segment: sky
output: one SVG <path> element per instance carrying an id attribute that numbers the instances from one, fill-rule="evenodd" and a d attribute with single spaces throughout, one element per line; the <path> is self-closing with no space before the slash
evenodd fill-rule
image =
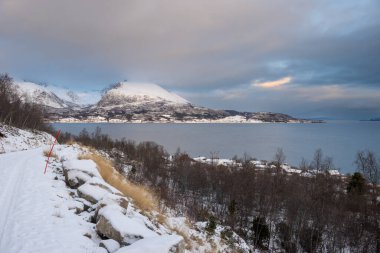
<path id="1" fill-rule="evenodd" d="M 0 73 L 8 73 L 16 79 L 46 83 L 79 91 L 100 90 L 112 83 L 124 80 L 156 83 L 196 104 L 217 109 L 232 109 L 244 111 L 268 111 L 286 113 L 297 117 L 347 119 L 365 119 L 380 116 L 380 0 L 288 0 L 268 0 L 264 1 L 248 0 L 127 0 L 0 0 Z"/>

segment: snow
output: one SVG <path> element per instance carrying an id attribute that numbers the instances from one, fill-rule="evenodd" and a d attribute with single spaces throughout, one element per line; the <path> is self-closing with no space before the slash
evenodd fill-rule
<path id="1" fill-rule="evenodd" d="M 76 170 L 81 171 L 93 176 L 100 177 L 101 177 L 97 169 L 96 164 L 94 161 L 90 160 L 84 160 L 70 159 L 72 160 L 64 161 L 63 164 L 64 168 L 68 170 Z"/>
<path id="2" fill-rule="evenodd" d="M 84 92 L 80 91 L 72 91 L 68 89 L 51 85 L 42 86 L 42 85 L 30 82 L 15 82 L 16 91 L 22 98 L 22 99 L 34 102 L 55 108 L 66 108 L 72 105 L 86 106 L 97 103 L 101 97 L 101 91 L 88 91 Z"/>
<path id="3" fill-rule="evenodd" d="M 101 96 L 101 92 L 99 91 L 74 91 L 64 88 L 48 85 L 47 89 L 54 93 L 60 98 L 66 101 L 68 101 L 75 104 L 83 106 L 91 105 L 96 103 L 100 100 Z"/>
<path id="4" fill-rule="evenodd" d="M 235 160 L 229 159 L 214 158 L 214 159 L 204 157 L 200 156 L 202 157 L 197 157 L 193 158 L 193 160 L 204 163 L 218 165 L 230 166 L 231 165 L 242 165 L 238 163 Z"/>
<path id="5" fill-rule="evenodd" d="M 128 216 L 124 215 L 121 207 L 117 205 L 109 205 L 100 209 L 99 214 L 107 219 L 111 223 L 112 227 L 116 229 L 126 240 L 130 244 L 142 238 L 159 237 L 159 235 L 148 228 L 145 224 L 143 220 L 138 217 L 132 216 Z"/>
<path id="6" fill-rule="evenodd" d="M 56 145 L 54 151 L 59 158 L 51 158 L 46 175 L 43 174 L 46 158 L 42 152 L 50 147 L 40 140 L 38 148 L 34 143 L 25 142 L 22 146 L 23 151 L 8 152 L 0 155 L 0 252 L 14 253 L 18 252 L 25 253 L 37 252 L 42 253 L 80 252 L 103 253 L 108 251 L 104 248 L 99 247 L 100 243 L 111 251 L 120 253 L 129 252 L 167 252 L 183 240 L 175 231 L 184 231 L 190 239 L 191 249 L 182 249 L 186 252 L 203 252 L 215 249 L 221 252 L 227 252 L 229 246 L 221 237 L 220 232 L 224 227 L 218 227 L 215 235 L 208 236 L 201 226 L 190 224 L 185 218 L 177 217 L 167 214 L 167 222 L 160 224 L 153 217 L 159 213 L 146 214 L 134 206 L 133 200 L 122 196 L 119 191 L 104 181 L 96 170 L 96 164 L 89 160 L 79 160 L 77 156 L 89 151 L 77 145 Z M 126 239 L 131 245 L 125 246 L 117 250 L 118 246 L 116 242 L 111 240 L 102 240 L 96 231 L 95 223 L 91 223 L 96 211 L 110 222 Z M 69 173 L 82 176 L 84 183 L 79 189 L 96 198 L 97 203 L 91 203 L 79 197 L 77 189 L 71 189 L 66 186 L 63 173 L 64 169 Z M 4 144 L 6 139 L 11 147 L 19 147 L 14 143 L 29 138 L 38 139 L 45 135 L 38 132 L 19 130 L 17 138 L 13 136 L 0 139 L 0 144 Z M 127 209 L 118 205 L 121 197 L 129 202 Z M 234 242 L 240 245 L 245 249 L 240 237 L 234 234 Z M 2 131 L 9 136 L 10 129 L 3 126 Z M 14 132 L 18 129 L 11 128 Z"/>
<path id="7" fill-rule="evenodd" d="M 281 165 L 281 167 L 283 170 L 284 171 L 287 173 L 300 174 L 302 173 L 302 170 L 298 169 L 295 169 L 290 166 L 286 164 L 282 164 L 284 165 Z"/>
<path id="8" fill-rule="evenodd" d="M 89 231 L 92 224 L 84 220 L 67 207 L 68 203 L 71 207 L 73 202 L 66 202 L 69 196 L 65 185 L 56 180 L 53 180 L 54 174 L 51 167 L 57 165 L 54 161 L 45 175 L 43 173 L 46 158 L 42 155 L 43 147 L 40 148 L 24 151 L 8 153 L 0 155 L 0 201 L 1 205 L 0 212 L 0 252 L 15 253 L 39 252 L 44 253 L 52 253 L 65 252 L 82 253 L 87 250 L 90 252 L 103 252 L 92 240 L 82 235 Z"/>
<path id="9" fill-rule="evenodd" d="M 33 102 L 39 104 L 52 107 L 55 108 L 64 108 L 68 107 L 63 100 L 62 100 L 58 97 L 52 92 L 45 87 L 34 83 L 28 82 L 19 82 L 15 83 L 16 90 L 19 95 L 23 101 Z"/>
<path id="10" fill-rule="evenodd" d="M 174 235 L 163 235 L 165 236 L 158 237 L 146 238 L 138 241 L 130 246 L 124 247 L 115 252 L 116 253 L 143 253 L 141 252 L 148 253 L 168 253 L 172 246 L 179 243 L 182 239 L 181 237 Z"/>
<path id="11" fill-rule="evenodd" d="M 112 239 L 108 239 L 106 240 L 102 240 L 100 244 L 101 245 L 102 245 L 106 248 L 108 252 L 112 253 L 119 249 L 120 248 L 120 244 L 116 241 Z"/>
<path id="12" fill-rule="evenodd" d="M 119 97 L 130 97 L 138 99 L 143 101 L 149 99 L 155 101 L 161 101 L 163 100 L 167 102 L 178 104 L 188 104 L 189 102 L 185 99 L 160 87 L 159 85 L 151 83 L 126 82 L 121 82 L 119 86 L 108 91 L 106 94 L 110 96 Z"/>
<path id="13" fill-rule="evenodd" d="M 339 171 L 337 170 L 328 170 L 328 173 L 333 176 L 337 176 L 341 175 Z"/>
<path id="14" fill-rule="evenodd" d="M 93 199 L 97 201 L 95 203 L 99 201 L 104 198 L 104 197 L 110 193 L 109 191 L 105 189 L 98 186 L 85 183 L 85 184 L 79 187 L 78 190 L 80 193 L 91 197 Z"/>
<path id="15" fill-rule="evenodd" d="M 0 123 L 0 132 L 6 137 L 0 137 L 0 154 L 10 152 L 23 150 L 40 147 L 43 145 L 49 145 L 53 143 L 54 137 L 44 132 L 36 131 L 30 132 L 32 131 L 23 130 L 5 125 Z"/>

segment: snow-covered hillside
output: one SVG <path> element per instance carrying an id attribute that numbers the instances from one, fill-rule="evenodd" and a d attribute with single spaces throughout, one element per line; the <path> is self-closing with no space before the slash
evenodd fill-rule
<path id="1" fill-rule="evenodd" d="M 71 103 L 81 106 L 85 106 L 95 104 L 100 100 L 101 96 L 101 92 L 99 91 L 74 91 L 64 88 L 53 86 L 47 86 L 47 89 L 53 92 L 60 98 Z"/>
<path id="2" fill-rule="evenodd" d="M 20 97 L 22 101 L 30 102 L 54 108 L 66 108 L 70 106 L 70 104 L 60 98 L 54 93 L 45 87 L 44 86 L 29 82 L 19 82 L 15 84 L 16 91 Z"/>
<path id="3" fill-rule="evenodd" d="M 48 85 L 45 86 L 38 84 L 30 82 L 16 82 L 15 85 L 16 91 L 19 95 L 22 100 L 25 101 L 31 102 L 58 109 L 75 107 L 84 106 L 97 103 L 100 99 L 101 96 L 100 91 L 77 92 L 64 88 Z"/>
<path id="4" fill-rule="evenodd" d="M 78 145 L 56 145 L 46 173 L 43 173 L 46 161 L 46 152 L 50 147 L 51 135 L 3 126 L 0 129 L 0 146 L 18 147 L 13 149 L 7 149 L 0 156 L 0 252 L 15 253 L 62 253 L 66 252 L 81 253 L 129 253 L 134 252 L 159 253 L 222 252 L 249 252 L 250 248 L 236 233 L 232 233 L 228 241 L 223 235 L 226 228 L 218 225 L 214 234 L 210 235 L 205 228 L 206 222 L 191 223 L 184 217 L 176 217 L 169 211 L 164 214 L 157 210 L 140 210 L 134 199 L 126 195 L 104 180 L 97 160 L 82 155 L 95 152 Z M 28 138 L 40 140 L 39 142 L 25 142 Z"/>
<path id="5" fill-rule="evenodd" d="M 43 132 L 37 130 L 33 131 L 24 130 L 9 126 L 0 123 L 0 154 L 3 153 L 18 151 L 34 148 L 40 147 L 44 145 L 49 145 L 53 142 L 54 138 L 50 134 Z"/>
<path id="6" fill-rule="evenodd" d="M 105 106 L 128 105 L 132 104 L 136 105 L 150 103 L 155 103 L 160 102 L 167 103 L 173 105 L 182 105 L 189 104 L 189 101 L 179 96 L 164 89 L 157 84 L 149 83 L 124 82 L 120 82 L 111 89 L 107 91 L 98 104 L 100 106 Z"/>

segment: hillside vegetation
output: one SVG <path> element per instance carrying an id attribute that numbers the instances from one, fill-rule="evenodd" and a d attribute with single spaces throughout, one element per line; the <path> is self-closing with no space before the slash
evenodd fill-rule
<path id="1" fill-rule="evenodd" d="M 356 160 L 359 172 L 348 176 L 330 175 L 326 170 L 333 167 L 331 158 L 323 156 L 322 150 L 317 150 L 313 160 L 310 164 L 302 162 L 300 169 L 310 172 L 302 175 L 283 173 L 278 166 L 284 159 L 283 154 L 276 154 L 272 165 L 263 171 L 250 162 L 250 158 L 240 159 L 241 165 L 225 165 L 207 164 L 195 161 L 186 154 L 179 151 L 171 158 L 162 146 L 150 142 L 135 143 L 127 140 L 112 140 L 99 129 L 91 135 L 84 129 L 77 138 L 66 133 L 63 137 L 67 140 L 71 139 L 107 152 L 112 157 L 117 168 L 129 180 L 148 187 L 158 196 L 159 205 L 163 208 L 168 207 L 180 214 L 184 214 L 192 220 L 207 222 L 206 229 L 212 234 L 218 224 L 226 226 L 223 234 L 228 240 L 230 233 L 235 232 L 247 241 L 253 249 L 258 248 L 265 251 L 283 250 L 287 252 L 338 252 L 342 251 L 359 252 L 380 252 L 380 225 L 379 164 L 374 154 L 369 151 L 359 152 Z"/>
<path id="2" fill-rule="evenodd" d="M 23 129 L 26 128 L 32 129 L 47 130 L 47 126 L 45 125 L 43 120 L 44 118 L 43 110 L 41 106 L 33 103 L 29 103 L 21 100 L 19 96 L 14 89 L 13 82 L 12 78 L 6 74 L 0 74 L 0 122 Z"/>

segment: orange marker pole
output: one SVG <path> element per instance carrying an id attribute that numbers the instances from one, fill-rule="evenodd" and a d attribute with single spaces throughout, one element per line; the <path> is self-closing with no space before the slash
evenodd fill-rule
<path id="1" fill-rule="evenodd" d="M 59 129 L 56 136 L 51 148 L 49 154 L 48 153 L 48 158 L 46 162 L 45 171 L 44 169 L 44 174 L 46 174 L 46 172 L 49 161 L 52 151 L 56 143 L 58 138 L 59 138 L 60 132 L 61 130 Z"/>

